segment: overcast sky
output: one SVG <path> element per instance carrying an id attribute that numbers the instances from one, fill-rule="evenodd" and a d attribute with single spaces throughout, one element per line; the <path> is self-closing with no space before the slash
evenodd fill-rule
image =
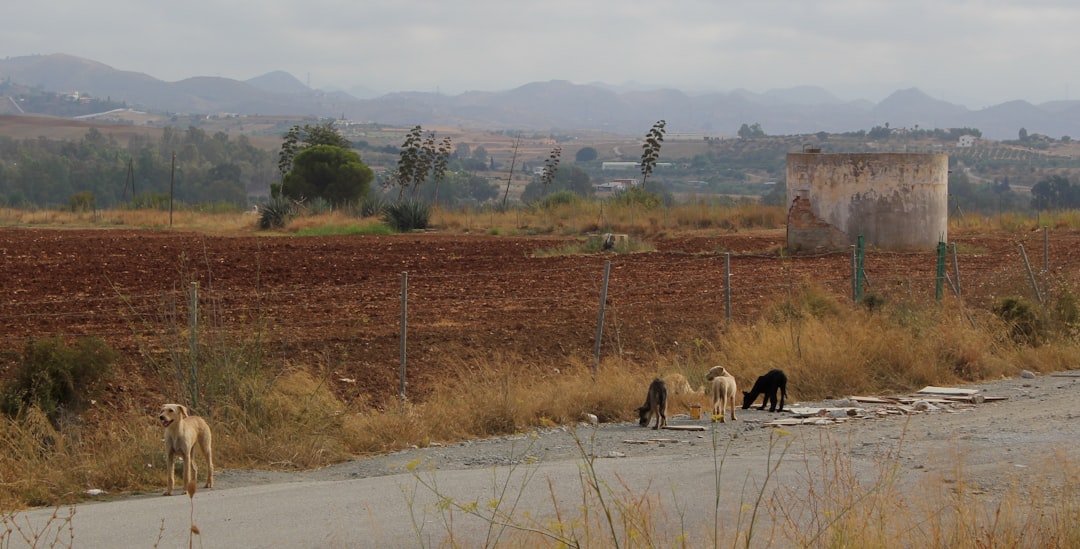
<path id="1" fill-rule="evenodd" d="M 277 70 L 286 71 L 314 87 L 344 89 L 359 85 L 380 92 L 415 90 L 453 94 L 471 90 L 498 91 L 535 81 L 566 80 L 576 83 L 643 83 L 694 92 L 745 89 L 755 92 L 805 85 L 821 86 L 842 99 L 880 100 L 895 90 L 916 87 L 933 97 L 978 108 L 1018 98 L 1035 103 L 1080 97 L 1080 0 L 548 0 L 541 2 L 515 0 L 234 0 L 167 2 L 140 0 L 9 1 L 0 18 L 0 58 L 63 52 L 172 82 L 194 76 L 220 76 L 243 80 Z"/>

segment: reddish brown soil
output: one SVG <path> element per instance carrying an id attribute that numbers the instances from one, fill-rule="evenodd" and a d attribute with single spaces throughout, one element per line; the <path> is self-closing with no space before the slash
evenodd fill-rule
<path id="1" fill-rule="evenodd" d="M 651 238 L 656 252 L 537 257 L 535 251 L 560 246 L 569 238 L 428 234 L 316 237 L 222 236 L 151 230 L 1 228 L 0 235 L 0 377 L 8 376 L 28 338 L 50 335 L 102 337 L 123 353 L 127 383 L 138 383 L 134 371 L 173 352 L 187 353 L 188 289 L 194 280 L 199 283 L 200 331 L 212 350 L 223 338 L 264 349 L 266 359 L 329 369 L 341 394 L 381 404 L 398 394 L 402 273 L 408 276 L 407 358 L 410 395 L 422 395 L 448 367 L 506 358 L 555 369 L 590 363 L 594 348 L 605 262 L 611 262 L 601 353 L 636 359 L 679 349 L 691 356 L 694 339 L 715 339 L 725 319 L 724 252 L 731 253 L 731 308 L 734 319 L 751 319 L 811 282 L 842 296 L 851 296 L 851 255 L 843 253 L 790 258 L 778 255 L 785 235 L 779 231 Z M 958 243 L 961 286 L 967 306 L 985 309 L 1001 295 L 1033 296 L 1018 245 L 1023 242 L 1037 280 L 1075 279 L 1080 270 L 1080 233 L 1051 230 L 1049 238 L 1049 276 L 1043 275 L 1043 233 L 950 235 Z M 935 253 L 870 253 L 864 263 L 871 291 L 890 301 L 911 300 L 933 302 L 935 290 Z"/>

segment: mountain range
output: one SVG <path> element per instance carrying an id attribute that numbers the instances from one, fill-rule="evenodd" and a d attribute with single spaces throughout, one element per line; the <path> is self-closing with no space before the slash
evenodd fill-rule
<path id="1" fill-rule="evenodd" d="M 204 114 L 310 115 L 402 126 L 412 125 L 541 131 L 597 130 L 630 135 L 643 133 L 659 119 L 666 119 L 668 132 L 714 136 L 734 135 L 742 124 L 758 124 L 770 135 L 849 132 L 887 125 L 892 128 L 977 128 L 985 138 L 1000 140 L 1017 139 L 1020 129 L 1054 138 L 1080 136 L 1080 100 L 1058 101 L 1037 104 L 1016 100 L 977 110 L 933 98 L 915 88 L 899 90 L 879 102 L 840 100 L 821 87 L 803 86 L 757 93 L 741 90 L 692 95 L 675 89 L 630 89 L 625 91 L 600 83 L 576 84 L 565 81 L 532 82 L 507 91 L 472 91 L 454 95 L 425 92 L 397 92 L 363 99 L 345 92 L 312 89 L 287 72 L 277 71 L 243 81 L 220 77 L 194 77 L 170 83 L 142 73 L 115 69 L 103 63 L 63 54 L 0 58 L 0 80 L 58 93 L 76 92 L 124 103 L 136 109 L 162 112 Z"/>

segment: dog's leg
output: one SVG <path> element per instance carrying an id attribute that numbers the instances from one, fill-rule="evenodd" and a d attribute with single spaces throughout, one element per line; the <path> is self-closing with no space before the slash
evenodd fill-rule
<path id="1" fill-rule="evenodd" d="M 202 446 L 207 463 L 208 477 L 204 488 L 212 488 L 214 483 L 214 469 L 210 436 L 208 433 L 207 437 Z"/>
<path id="2" fill-rule="evenodd" d="M 214 468 L 212 454 L 212 436 L 208 427 L 205 427 L 199 431 L 197 440 L 200 450 L 207 463 L 207 469 L 208 475 L 205 488 L 212 488 L 214 481 Z"/>
<path id="3" fill-rule="evenodd" d="M 167 455 L 167 485 L 166 490 L 163 495 L 168 496 L 172 495 L 174 489 L 175 477 L 174 472 L 176 455 L 174 451 L 170 448 Z"/>
<path id="4" fill-rule="evenodd" d="M 183 488 L 186 492 L 193 488 L 197 482 L 197 467 L 193 459 L 193 448 L 190 444 L 186 449 L 184 457 L 184 463 Z"/>

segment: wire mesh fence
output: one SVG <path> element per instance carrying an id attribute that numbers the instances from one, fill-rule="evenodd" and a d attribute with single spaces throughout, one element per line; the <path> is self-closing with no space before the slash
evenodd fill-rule
<path id="1" fill-rule="evenodd" d="M 400 359 L 401 275 L 408 272 L 407 353 L 419 376 L 431 376 L 445 360 L 484 360 L 495 353 L 557 363 L 572 355 L 587 360 L 594 351 L 605 262 L 611 262 L 600 353 L 640 360 L 693 338 L 714 338 L 726 321 L 752 322 L 811 290 L 853 307 L 852 258 L 849 251 L 793 256 L 777 253 L 730 253 L 723 249 L 724 236 L 698 242 L 663 243 L 650 253 L 541 256 L 534 253 L 556 239 L 441 236 L 337 237 L 304 239 L 210 238 L 189 234 L 158 234 L 149 239 L 131 231 L 104 244 L 77 231 L 36 248 L 18 231 L 0 230 L 0 277 L 6 297 L 0 304 L 0 352 L 9 368 L 29 338 L 49 335 L 101 337 L 134 361 L 175 359 L 185 353 L 194 332 L 202 346 L 255 345 L 267 356 L 286 361 L 316 361 L 350 379 L 394 388 Z M 949 256 L 949 286 L 943 299 L 962 299 L 966 307 L 987 309 L 1004 296 L 1050 300 L 1073 287 L 1080 272 L 1080 236 L 1050 232 L 1044 243 L 1042 234 L 956 237 L 955 265 Z M 887 304 L 933 305 L 939 278 L 936 253 L 869 250 L 864 257 L 864 293 Z M 198 328 L 189 325 L 191 282 L 198 282 Z M 1032 269 L 1028 272 L 1019 250 L 1023 243 Z"/>

